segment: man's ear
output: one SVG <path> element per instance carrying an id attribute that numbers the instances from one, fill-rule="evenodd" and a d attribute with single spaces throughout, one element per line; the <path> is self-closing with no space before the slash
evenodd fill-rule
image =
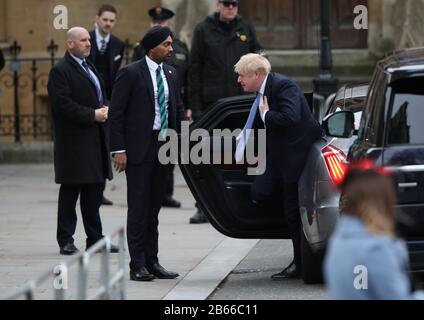
<path id="1" fill-rule="evenodd" d="M 72 49 L 74 46 L 74 44 L 72 40 L 70 39 L 69 39 L 65 42 L 67 43 L 67 47 L 70 49 Z"/>

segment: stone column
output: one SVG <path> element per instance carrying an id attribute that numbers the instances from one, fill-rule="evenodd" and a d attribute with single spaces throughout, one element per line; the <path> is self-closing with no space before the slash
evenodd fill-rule
<path id="1" fill-rule="evenodd" d="M 395 43 L 396 43 L 398 48 L 406 48 L 422 46 L 424 45 L 424 0 L 405 0 L 404 3 L 404 19 L 400 19 L 397 16 L 397 20 L 400 20 L 402 24 L 401 32 L 398 36 Z"/>
<path id="2" fill-rule="evenodd" d="M 368 23 L 368 48 L 370 53 L 375 54 L 379 51 L 380 44 L 382 37 L 382 0 L 369 0 L 368 5 L 368 12 L 369 16 Z"/>
<path id="3" fill-rule="evenodd" d="M 368 4 L 369 10 L 369 29 L 368 44 L 370 53 L 378 56 L 396 49 L 400 49 L 420 46 L 424 46 L 424 0 L 369 0 Z"/>

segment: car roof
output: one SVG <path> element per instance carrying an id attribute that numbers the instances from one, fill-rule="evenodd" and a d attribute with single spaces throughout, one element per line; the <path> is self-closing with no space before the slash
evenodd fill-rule
<path id="1" fill-rule="evenodd" d="M 334 108 L 339 108 L 342 110 L 350 110 L 355 112 L 363 110 L 368 89 L 368 83 L 350 83 L 343 86 L 338 90 L 336 95 L 331 105 L 326 112 L 328 114 L 329 111 Z"/>
<path id="2" fill-rule="evenodd" d="M 349 99 L 361 97 L 366 97 L 368 89 L 368 83 L 350 83 L 341 87 L 337 92 L 335 99 L 334 98 L 335 101 L 343 99 Z"/>
<path id="3" fill-rule="evenodd" d="M 418 48 L 414 48 L 406 49 L 394 52 L 382 59 L 377 63 L 377 67 L 387 73 L 391 74 L 391 81 L 413 74 L 424 74 L 424 47 L 420 47 Z"/>

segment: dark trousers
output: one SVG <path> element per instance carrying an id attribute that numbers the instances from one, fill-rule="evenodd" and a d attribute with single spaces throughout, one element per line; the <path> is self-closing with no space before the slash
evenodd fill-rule
<path id="1" fill-rule="evenodd" d="M 157 134 L 154 134 L 145 160 L 139 165 L 134 165 L 128 164 L 126 169 L 128 213 L 127 220 L 127 238 L 129 251 L 131 259 L 130 265 L 130 269 L 136 270 L 144 266 L 158 262 L 158 216 L 163 200 L 165 196 L 169 166 L 160 164 L 157 158 L 159 148 L 161 143 L 157 141 Z"/>
<path id="2" fill-rule="evenodd" d="M 260 205 L 271 201 L 272 197 L 279 197 L 283 200 L 284 214 L 284 218 L 288 227 L 293 246 L 294 257 L 294 261 L 299 268 L 301 265 L 301 255 L 300 251 L 301 231 L 301 223 L 298 196 L 298 182 L 286 183 L 282 177 L 281 172 L 273 166 L 272 162 L 267 160 L 267 165 L 266 170 L 263 174 L 256 177 L 252 186 L 251 192 L 252 200 Z"/>
<path id="3" fill-rule="evenodd" d="M 168 174 L 166 192 L 166 197 L 172 197 L 174 192 L 174 173 L 175 165 L 173 164 L 171 164 L 167 167 L 169 167 Z"/>
<path id="4" fill-rule="evenodd" d="M 102 195 L 102 183 L 98 183 L 94 184 L 86 184 L 76 185 L 62 184 L 59 191 L 58 210 L 57 240 L 60 247 L 70 243 L 74 242 L 73 236 L 76 230 L 77 216 L 75 208 L 78 197 L 80 197 L 80 206 L 84 227 L 87 237 L 86 243 L 88 247 L 98 241 L 102 236 L 102 226 L 100 218 L 99 211 Z"/>

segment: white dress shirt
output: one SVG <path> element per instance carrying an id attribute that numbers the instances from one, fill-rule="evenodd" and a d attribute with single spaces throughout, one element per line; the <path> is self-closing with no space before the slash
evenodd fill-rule
<path id="1" fill-rule="evenodd" d="M 153 84 L 154 89 L 155 109 L 155 117 L 153 126 L 153 130 L 161 130 L 161 124 L 160 107 L 158 101 L 157 85 L 156 78 L 156 71 L 159 65 L 152 60 L 146 55 L 146 60 Z M 167 81 L 164 72 L 163 68 L 163 64 L 164 63 L 160 64 L 161 68 L 161 73 L 164 85 L 166 108 L 168 109 L 169 103 L 168 105 L 169 95 L 169 89 Z M 127 150 L 121 150 L 112 152 L 110 153 L 114 154 L 121 153 L 125 153 Z"/>
<path id="2" fill-rule="evenodd" d="M 153 84 L 154 89 L 155 111 L 155 117 L 153 126 L 153 130 L 160 130 L 161 128 L 161 122 L 160 107 L 158 101 L 158 94 L 156 76 L 156 71 L 159 66 L 161 66 L 161 73 L 164 85 L 165 98 L 166 108 L 168 111 L 169 102 L 168 104 L 169 98 L 169 88 L 166 77 L 165 76 L 163 68 L 163 62 L 159 65 L 148 57 L 149 56 L 146 56 L 146 60 L 150 73 Z"/>
<path id="3" fill-rule="evenodd" d="M 110 40 L 110 33 L 105 37 L 102 36 L 98 29 L 97 24 L 95 28 L 96 40 L 96 44 L 99 51 L 101 50 L 102 44 L 102 40 L 106 40 L 105 41 L 106 48 Z"/>
<path id="4" fill-rule="evenodd" d="M 263 105 L 263 100 L 266 83 L 268 78 L 268 74 L 267 74 L 261 86 L 259 91 L 257 93 L 259 96 L 260 94 L 262 98 L 260 99 L 258 107 L 260 115 L 261 118 L 265 125 L 265 116 L 267 112 L 262 112 L 261 108 Z M 236 137 L 236 141 L 239 141 L 241 138 L 243 134 L 243 129 L 242 132 Z"/>
<path id="5" fill-rule="evenodd" d="M 261 108 L 263 105 L 263 98 L 262 98 L 259 103 L 259 110 L 261 118 L 265 125 L 265 116 L 266 114 L 269 110 L 262 112 Z M 266 83 L 268 78 L 268 74 L 267 74 L 260 88 L 259 92 L 264 98 L 264 94 Z"/>

